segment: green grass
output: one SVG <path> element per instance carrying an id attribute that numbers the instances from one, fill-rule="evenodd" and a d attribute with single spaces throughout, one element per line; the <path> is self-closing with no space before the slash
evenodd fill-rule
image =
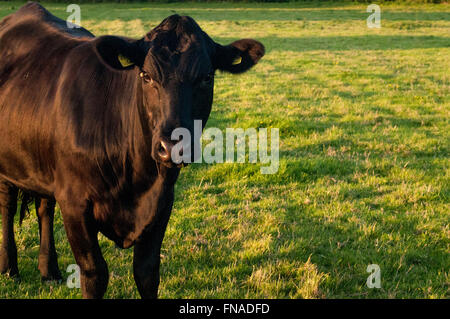
<path id="1" fill-rule="evenodd" d="M 135 4 L 82 4 L 82 25 L 96 34 L 115 34 L 140 37 L 166 17 L 175 12 L 192 16 L 215 40 L 224 44 L 243 37 L 253 37 L 265 43 L 267 54 L 258 66 L 242 76 L 218 74 L 215 87 L 215 101 L 208 127 L 280 127 L 280 169 L 276 175 L 260 175 L 259 164 L 199 164 L 183 169 L 176 187 L 176 201 L 163 245 L 160 298 L 449 298 L 449 172 L 449 132 L 450 8 L 446 5 L 381 5 L 381 29 L 369 29 L 366 25 L 366 5 L 354 4 L 250 4 L 215 3 L 211 4 Z M 37 268 L 38 242 L 37 220 L 33 217 L 26 219 L 16 233 L 21 281 L 0 277 L 0 298 L 80 298 L 81 292 L 61 284 L 41 284 Z M 118 250 L 111 242 L 100 236 L 102 248 L 110 270 L 110 282 L 105 298 L 138 298 L 132 275 L 132 250 Z M 65 235 L 60 215 L 58 213 L 55 228 L 60 266 L 63 272 L 74 260 Z M 381 289 L 369 289 L 366 285 L 368 264 L 379 264 L 381 269 Z M 17 10 L 20 3 L 0 3 L 0 17 Z M 47 4 L 48 8 L 62 18 L 68 17 L 63 4 Z"/>

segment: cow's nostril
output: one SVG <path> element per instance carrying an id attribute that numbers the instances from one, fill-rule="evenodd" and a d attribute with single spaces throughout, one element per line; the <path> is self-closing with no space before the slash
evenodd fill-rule
<path id="1" fill-rule="evenodd" d="M 170 158 L 170 147 L 163 141 L 162 140 L 159 144 L 158 149 L 158 154 L 160 158 L 164 161 L 168 161 Z"/>

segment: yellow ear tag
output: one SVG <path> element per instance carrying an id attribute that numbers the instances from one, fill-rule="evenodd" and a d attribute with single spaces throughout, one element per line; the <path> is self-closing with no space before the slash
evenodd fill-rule
<path id="1" fill-rule="evenodd" d="M 118 59 L 120 63 L 122 66 L 123 67 L 127 67 L 132 65 L 135 64 L 126 57 L 122 55 L 118 55 Z"/>
<path id="2" fill-rule="evenodd" d="M 237 57 L 233 60 L 232 65 L 237 65 L 241 63 L 242 62 L 242 58 L 243 57 L 239 56 Z"/>

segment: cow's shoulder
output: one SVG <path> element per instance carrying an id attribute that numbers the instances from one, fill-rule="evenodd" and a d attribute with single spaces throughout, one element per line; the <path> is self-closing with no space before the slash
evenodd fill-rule
<path id="1" fill-rule="evenodd" d="M 43 18 L 49 13 L 43 6 L 36 2 L 28 2 L 20 8 L 19 9 L 15 14 L 17 16 L 25 16 L 30 15 Z"/>

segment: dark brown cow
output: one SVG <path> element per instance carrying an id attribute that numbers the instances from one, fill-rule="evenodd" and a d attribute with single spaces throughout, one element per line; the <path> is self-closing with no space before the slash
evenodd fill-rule
<path id="1" fill-rule="evenodd" d="M 192 18 L 175 15 L 169 17 L 139 40 L 111 36 L 93 38 L 74 38 L 51 24 L 29 15 L 15 19 L 10 18 L 0 28 L 0 177 L 4 182 L 0 194 L 2 214 L 10 214 L 14 208 L 14 191 L 18 187 L 47 198 L 54 198 L 59 203 L 68 239 L 81 273 L 81 287 L 84 298 L 102 297 L 108 284 L 108 269 L 99 247 L 97 233 L 102 233 L 122 248 L 134 247 L 133 269 L 135 281 L 142 298 L 153 298 L 157 296 L 159 281 L 160 249 L 174 200 L 174 188 L 180 169 L 171 159 L 171 149 L 176 141 L 171 141 L 171 131 L 181 127 L 193 130 L 195 120 L 201 120 L 204 127 L 209 116 L 212 104 L 215 71 L 220 70 L 238 74 L 247 71 L 264 55 L 264 46 L 255 40 L 245 39 L 223 46 L 214 42 Z"/>

